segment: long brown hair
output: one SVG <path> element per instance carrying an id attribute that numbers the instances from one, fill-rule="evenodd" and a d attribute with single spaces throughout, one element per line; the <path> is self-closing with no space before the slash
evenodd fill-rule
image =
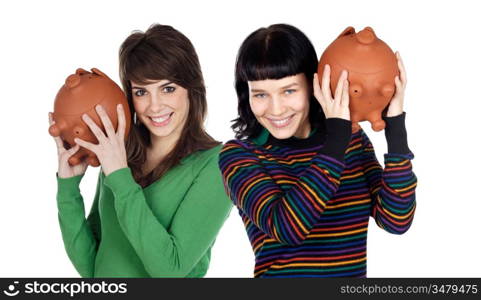
<path id="1" fill-rule="evenodd" d="M 146 126 L 139 122 L 135 124 L 132 112 L 132 127 L 126 141 L 126 147 L 128 164 L 136 181 L 144 187 L 159 179 L 169 170 L 178 164 L 185 157 L 199 150 L 209 149 L 219 144 L 205 131 L 204 122 L 207 111 L 206 91 L 198 57 L 192 44 L 188 38 L 171 26 L 153 24 L 146 32 L 134 31 L 122 44 L 119 51 L 119 70 L 121 83 L 128 99 L 130 110 L 134 112 L 131 81 L 143 84 L 147 84 L 153 81 L 166 79 L 179 85 L 188 90 L 189 106 L 189 112 L 178 141 L 174 147 L 158 165 L 148 174 L 143 174 L 142 166 L 146 161 L 147 149 L 151 144 L 150 133 Z"/>

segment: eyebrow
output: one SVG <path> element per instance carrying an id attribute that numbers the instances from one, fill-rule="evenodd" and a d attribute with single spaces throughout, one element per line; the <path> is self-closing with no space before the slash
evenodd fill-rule
<path id="1" fill-rule="evenodd" d="M 165 83 L 160 86 L 160 88 L 162 88 L 173 83 L 172 81 L 169 81 Z M 132 86 L 132 89 L 145 89 L 144 87 Z"/>
<path id="2" fill-rule="evenodd" d="M 280 88 L 282 89 L 286 89 L 294 86 L 299 85 L 299 84 L 295 82 L 296 83 L 292 83 L 283 87 Z"/>
<path id="3" fill-rule="evenodd" d="M 290 84 L 289 84 L 280 88 L 281 89 L 286 89 L 294 86 L 298 86 L 300 84 L 296 83 L 292 83 Z M 260 89 L 251 89 L 251 92 L 255 93 L 258 92 L 264 92 L 264 90 Z"/>

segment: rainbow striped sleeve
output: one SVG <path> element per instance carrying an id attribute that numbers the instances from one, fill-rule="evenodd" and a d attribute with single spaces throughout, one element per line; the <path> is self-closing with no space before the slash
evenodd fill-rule
<path id="1" fill-rule="evenodd" d="M 415 157 L 410 151 L 404 154 L 390 153 L 384 154 L 385 166 L 384 171 L 377 159 L 373 146 L 367 135 L 362 131 L 362 136 L 364 148 L 363 155 L 363 162 L 364 172 L 368 181 L 372 200 L 371 216 L 374 218 L 378 226 L 390 233 L 396 234 L 400 234 L 404 233 L 408 230 L 412 223 L 416 206 L 415 195 L 415 190 L 417 183 L 417 179 L 412 169 L 411 160 Z"/>
<path id="2" fill-rule="evenodd" d="M 233 140 L 225 144 L 220 154 L 219 163 L 223 178 L 226 191 L 236 206 L 260 229 L 271 238 L 283 244 L 292 245 L 298 245 L 302 242 L 319 219 L 325 208 L 327 203 L 336 192 L 340 183 L 340 176 L 345 167 L 344 163 L 323 154 L 317 154 L 313 156 L 310 166 L 305 169 L 298 178 L 293 178 L 294 184 L 287 190 L 283 190 L 270 175 L 260 161 L 260 158 L 265 158 L 260 151 L 255 149 L 255 146 L 247 141 Z M 295 153 L 285 158 L 284 162 L 292 163 L 296 161 Z M 282 164 L 282 160 L 276 162 Z"/>

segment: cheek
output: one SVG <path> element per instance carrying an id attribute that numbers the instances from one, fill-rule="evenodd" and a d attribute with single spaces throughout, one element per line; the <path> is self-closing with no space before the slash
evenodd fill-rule
<path id="1" fill-rule="evenodd" d="M 299 97 L 296 97 L 296 99 L 291 99 L 294 101 L 291 101 L 291 107 L 294 111 L 302 113 L 307 113 L 309 109 L 309 95 L 305 94 L 299 94 Z"/>
<path id="2" fill-rule="evenodd" d="M 147 107 L 148 106 L 146 102 L 144 101 L 138 101 L 134 99 L 133 102 L 134 108 L 136 113 L 139 114 L 143 114 Z"/>
<path id="3" fill-rule="evenodd" d="M 175 99 L 173 108 L 179 113 L 186 115 L 188 114 L 189 106 L 189 101 L 187 93 L 180 95 Z"/>
<path id="4" fill-rule="evenodd" d="M 169 107 L 175 112 L 176 118 L 174 118 L 175 122 L 184 123 L 188 117 L 190 104 L 189 105 L 189 100 L 187 90 L 184 89 L 176 91 L 174 94 L 169 95 L 169 99 L 166 100 L 165 104 Z"/>
<path id="5" fill-rule="evenodd" d="M 256 99 L 252 99 L 254 100 L 250 100 L 250 107 L 252 111 L 255 116 L 259 117 L 264 115 L 267 109 L 268 105 L 267 106 L 267 102 L 265 99 L 264 101 Z"/>

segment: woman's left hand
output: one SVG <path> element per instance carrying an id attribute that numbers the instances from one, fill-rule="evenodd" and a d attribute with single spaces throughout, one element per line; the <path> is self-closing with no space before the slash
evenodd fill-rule
<path id="1" fill-rule="evenodd" d="M 93 144 L 81 139 L 77 138 L 73 141 L 79 145 L 95 153 L 101 164 L 103 171 L 106 177 L 111 173 L 119 169 L 127 167 L 127 157 L 124 142 L 124 138 L 126 123 L 124 111 L 122 106 L 120 103 L 117 107 L 118 125 L 117 132 L 114 131 L 113 125 L 107 114 L 101 105 L 96 105 L 96 111 L 100 118 L 107 134 L 107 137 L 99 126 L 86 114 L 82 114 L 82 119 L 88 126 L 99 142 L 98 144 Z"/>
<path id="2" fill-rule="evenodd" d="M 396 52 L 396 54 L 400 76 L 395 76 L 395 82 L 396 90 L 394 95 L 390 102 L 386 115 L 388 117 L 393 117 L 399 115 L 403 113 L 403 107 L 405 87 L 406 87 L 407 81 L 405 69 L 399 52 Z"/>

